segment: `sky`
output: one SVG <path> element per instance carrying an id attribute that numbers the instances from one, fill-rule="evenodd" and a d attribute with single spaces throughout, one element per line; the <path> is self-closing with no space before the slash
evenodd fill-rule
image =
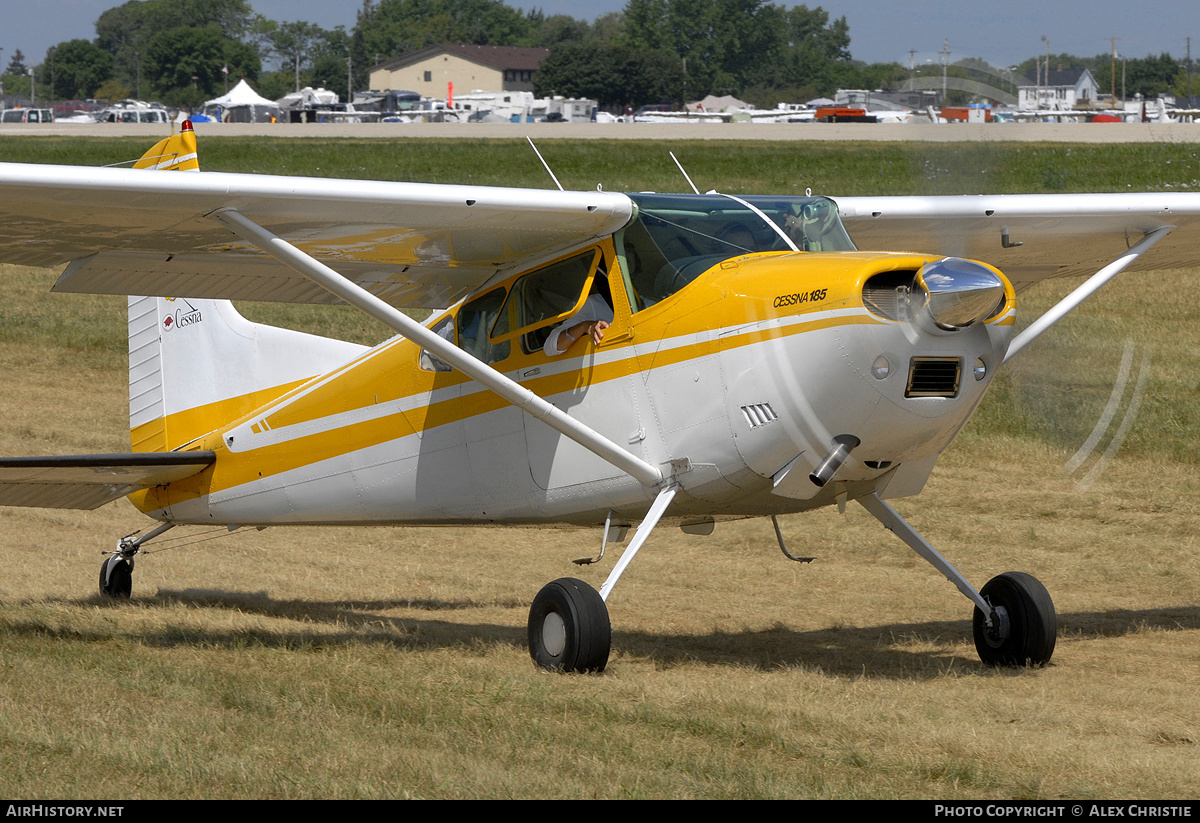
<path id="1" fill-rule="evenodd" d="M 915 63 L 942 61 L 938 54 L 948 40 L 951 62 L 964 57 L 979 57 L 999 68 L 1015 65 L 1036 55 L 1046 54 L 1047 39 L 1050 52 L 1090 56 L 1110 53 L 1114 36 L 1118 52 L 1132 58 L 1167 52 L 1181 60 L 1186 54 L 1188 36 L 1193 39 L 1193 56 L 1200 59 L 1200 3 L 1183 0 L 1080 0 L 985 2 L 978 0 L 911 0 L 886 5 L 875 0 L 811 0 L 806 5 L 823 7 L 833 19 L 845 16 L 849 25 L 852 57 L 867 62 L 897 62 L 908 66 L 912 50 Z M 0 0 L 0 71 L 6 66 L 16 48 L 40 64 L 51 45 L 74 38 L 95 39 L 94 23 L 103 11 L 122 4 L 126 0 Z M 339 25 L 352 29 L 363 0 L 249 0 L 256 12 L 276 21 L 304 20 L 331 29 Z M 579 0 L 510 1 L 509 5 L 525 10 L 536 7 L 548 14 L 560 13 L 587 19 L 624 8 L 625 0 L 590 0 L 582 12 Z M 772 0 L 780 5 L 797 5 L 786 0 Z"/>

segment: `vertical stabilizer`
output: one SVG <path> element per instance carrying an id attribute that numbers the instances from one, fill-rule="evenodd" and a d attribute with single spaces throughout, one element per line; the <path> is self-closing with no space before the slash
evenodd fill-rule
<path id="1" fill-rule="evenodd" d="M 129 297 L 129 368 L 131 444 L 135 452 L 173 450 L 247 413 L 309 379 L 335 369 L 367 350 L 364 346 L 251 322 L 242 317 L 227 300 Z"/>
<path id="2" fill-rule="evenodd" d="M 136 169 L 191 171 L 199 171 L 196 139 L 190 120 L 184 120 L 179 135 L 173 135 L 160 141 L 149 150 L 132 166 Z"/>

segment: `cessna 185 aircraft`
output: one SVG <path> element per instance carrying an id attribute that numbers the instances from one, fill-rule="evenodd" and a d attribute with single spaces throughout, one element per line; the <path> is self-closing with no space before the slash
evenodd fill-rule
<path id="1" fill-rule="evenodd" d="M 37 266 L 66 265 L 55 291 L 130 294 L 128 306 L 131 453 L 0 460 L 0 504 L 89 509 L 123 496 L 161 525 L 142 536 L 123 538 L 101 568 L 102 592 L 129 597 L 134 558 L 148 541 L 179 524 L 539 524 L 602 528 L 602 545 L 641 523 L 599 592 L 573 577 L 552 581 L 534 598 L 528 624 L 530 655 L 544 669 L 602 671 L 611 649 L 606 597 L 654 529 L 664 523 L 707 534 L 716 520 L 775 516 L 856 501 L 947 577 L 974 605 L 974 639 L 982 661 L 996 665 L 1044 665 L 1056 646 L 1056 614 L 1047 590 L 1028 573 L 1005 572 L 976 590 L 886 502 L 921 491 L 939 455 L 972 414 L 1002 363 L 1156 243 L 1156 265 L 1196 265 L 1200 196 L 1175 194 L 845 198 L 577 192 L 146 170 L 198 170 L 194 137 L 188 125 L 129 169 L 0 164 L 0 261 Z M 372 349 L 245 321 L 228 300 L 350 303 L 398 333 Z M 1017 293 L 1045 277 L 1095 272 L 1077 291 L 1014 338 Z M 436 308 L 427 323 L 414 322 L 399 307 Z"/>

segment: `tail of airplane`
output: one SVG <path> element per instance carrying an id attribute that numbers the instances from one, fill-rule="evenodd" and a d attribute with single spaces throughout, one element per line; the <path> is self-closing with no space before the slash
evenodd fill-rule
<path id="1" fill-rule="evenodd" d="M 145 153 L 132 167 L 136 169 L 191 171 L 199 171 L 197 147 L 194 131 L 190 120 L 184 120 L 179 135 L 173 135 L 160 141 Z"/>
<path id="2" fill-rule="evenodd" d="M 227 300 L 194 299 L 129 296 L 128 307 L 130 418 L 132 449 L 136 452 L 163 452 L 173 450 L 249 412 L 312 377 L 336 368 L 366 350 L 364 346 L 246 321 Z M 133 167 L 161 171 L 199 171 L 196 140 L 190 121 L 185 121 L 179 133 L 163 140 L 150 149 Z"/>
<path id="3" fill-rule="evenodd" d="M 174 450 L 278 397 L 306 380 L 339 367 L 366 350 L 365 346 L 251 322 L 240 315 L 229 301 L 131 296 L 129 300 L 129 374 L 131 443 L 134 452 L 158 452 Z"/>

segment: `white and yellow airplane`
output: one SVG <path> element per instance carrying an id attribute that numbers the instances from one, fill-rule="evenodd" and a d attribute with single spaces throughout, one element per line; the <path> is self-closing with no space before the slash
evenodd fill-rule
<path id="1" fill-rule="evenodd" d="M 1001 364 L 1157 242 L 1159 266 L 1199 263 L 1200 196 L 1178 194 L 845 198 L 574 192 L 211 173 L 148 173 L 144 170 L 0 164 L 0 262 L 66 267 L 54 290 L 137 295 L 128 301 L 131 454 L 0 459 L 0 504 L 92 508 L 123 496 L 161 525 L 143 536 L 123 539 L 101 568 L 101 591 L 128 597 L 134 558 L 147 542 L 178 524 L 545 524 L 602 528 L 602 545 L 641 523 L 599 592 L 577 578 L 556 579 L 536 596 L 529 616 L 529 646 L 538 666 L 569 671 L 602 670 L 612 634 L 604 600 L 653 529 L 664 523 L 707 534 L 717 520 L 778 515 L 857 501 L 953 582 L 974 604 L 974 637 L 982 661 L 998 665 L 1044 664 L 1054 651 L 1057 617 L 1046 589 L 1027 573 L 1005 572 L 977 591 L 886 502 L 920 492 L 940 455 L 976 407 Z M 352 304 L 398 333 L 372 348 L 247 322 L 230 299 Z M 1071 296 L 1014 339 L 1017 292 L 1046 277 L 1080 272 L 1100 270 Z M 198 170 L 191 126 L 148 152 L 141 167 Z M 398 308 L 446 306 L 421 325 Z M 878 248 L 933 248 L 934 253 L 858 251 L 850 237 Z M 993 260 L 995 267 L 946 252 Z"/>

